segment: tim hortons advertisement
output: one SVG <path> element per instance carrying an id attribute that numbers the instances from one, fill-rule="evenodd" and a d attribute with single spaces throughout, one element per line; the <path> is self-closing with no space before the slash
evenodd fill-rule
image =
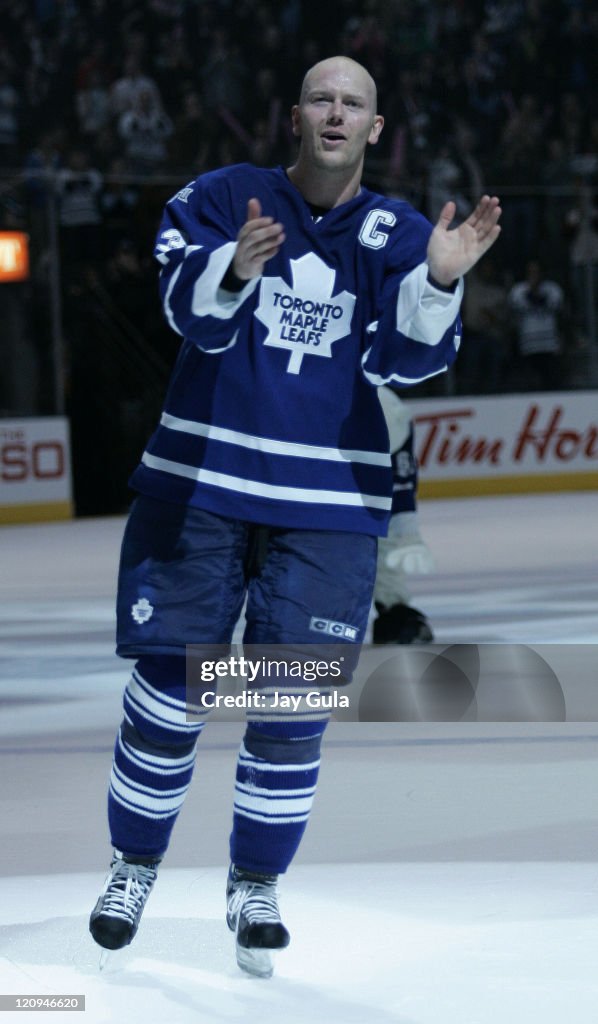
<path id="1" fill-rule="evenodd" d="M 44 417 L 0 420 L 0 523 L 16 523 L 69 518 L 72 514 L 70 448 L 69 442 L 68 421 L 62 417 Z"/>
<path id="2" fill-rule="evenodd" d="M 408 403 L 415 423 L 415 447 L 420 469 L 420 494 L 431 498 L 481 494 L 584 489 L 598 489 L 598 391 L 540 393 L 502 397 L 415 400 Z"/>

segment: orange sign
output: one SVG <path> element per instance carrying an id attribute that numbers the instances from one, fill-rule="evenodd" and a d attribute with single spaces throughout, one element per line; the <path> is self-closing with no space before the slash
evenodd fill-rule
<path id="1" fill-rule="evenodd" d="M 27 280 L 29 276 L 29 262 L 28 235 L 22 232 L 14 231 L 0 231 L 0 282 L 17 281 Z"/>

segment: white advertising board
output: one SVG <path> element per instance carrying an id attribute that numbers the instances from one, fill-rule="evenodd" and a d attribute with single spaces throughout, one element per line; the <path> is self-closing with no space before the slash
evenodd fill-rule
<path id="1" fill-rule="evenodd" d="M 415 422 L 415 446 L 420 468 L 420 496 L 442 496 L 575 489 L 598 489 L 598 391 L 578 392 L 539 393 L 494 397 L 408 400 L 408 395 L 403 393 Z"/>
<path id="2" fill-rule="evenodd" d="M 71 465 L 68 420 L 63 417 L 0 419 L 0 523 L 14 523 L 69 518 L 72 514 L 71 477 Z"/>

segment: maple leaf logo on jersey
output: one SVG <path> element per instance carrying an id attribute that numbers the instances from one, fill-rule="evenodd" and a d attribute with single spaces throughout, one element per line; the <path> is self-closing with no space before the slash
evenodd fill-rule
<path id="1" fill-rule="evenodd" d="M 332 344 L 340 339 L 349 335 L 356 296 L 346 291 L 333 296 L 337 273 L 313 253 L 308 253 L 299 259 L 290 261 L 293 285 L 291 289 L 281 277 L 264 277 L 261 282 L 259 303 L 254 315 L 269 329 L 263 345 L 290 350 L 287 373 L 299 374 L 305 354 L 332 358 Z"/>

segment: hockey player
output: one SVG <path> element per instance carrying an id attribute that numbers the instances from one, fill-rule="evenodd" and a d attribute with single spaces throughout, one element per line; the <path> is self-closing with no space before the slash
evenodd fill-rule
<path id="1" fill-rule="evenodd" d="M 388 427 L 393 474 L 393 489 L 391 515 L 387 536 L 379 538 L 377 570 L 374 600 L 377 616 L 373 624 L 373 643 L 378 644 L 402 644 L 427 643 L 433 641 L 433 633 L 428 621 L 421 611 L 411 605 L 408 576 L 429 573 L 434 570 L 434 559 L 419 531 L 417 512 L 418 467 L 414 452 L 414 429 L 410 414 L 405 404 L 393 388 L 382 386 L 378 393 Z"/>
<path id="2" fill-rule="evenodd" d="M 498 237 L 499 200 L 485 196 L 465 223 L 449 230 L 455 207 L 447 203 L 435 228 L 406 203 L 381 197 L 360 186 L 365 151 L 382 132 L 374 82 L 364 68 L 344 56 L 322 61 L 308 72 L 291 119 L 300 144 L 296 162 L 288 170 L 235 166 L 205 174 L 178 192 L 167 204 L 156 245 L 165 316 L 183 339 L 159 424 L 131 480 L 138 494 L 124 533 L 117 600 L 118 654 L 136 661 L 124 698 L 124 718 L 115 743 L 108 812 L 114 854 L 109 875 L 89 923 L 94 939 L 106 949 L 123 947 L 133 939 L 190 780 L 201 722 L 187 721 L 185 698 L 185 647 L 187 643 L 226 646 L 246 596 L 245 643 L 292 645 L 325 642 L 331 630 L 353 664 L 367 625 L 374 584 L 377 538 L 385 534 L 391 509 L 392 480 L 387 432 L 376 389 L 386 382 L 412 383 L 444 371 L 457 354 L 462 277 Z M 325 715 L 316 711 L 308 719 L 249 720 L 238 757 L 227 891 L 227 923 L 235 933 L 238 963 L 253 974 L 271 974 L 270 952 L 289 944 L 277 905 L 277 876 L 288 869 L 306 826 L 316 785 Z"/>

